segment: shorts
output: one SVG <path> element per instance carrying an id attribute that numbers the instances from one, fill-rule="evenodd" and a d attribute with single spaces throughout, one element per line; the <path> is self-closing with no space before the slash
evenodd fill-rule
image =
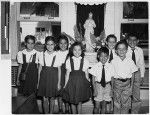
<path id="1" fill-rule="evenodd" d="M 98 94 L 94 99 L 95 101 L 99 101 L 100 102 L 104 100 L 105 101 L 111 102 L 110 101 L 112 100 L 110 95 L 111 91 L 111 87 L 110 82 L 108 85 L 107 83 L 105 87 L 100 86 L 102 85 L 98 83 L 96 83 L 96 87 Z"/>

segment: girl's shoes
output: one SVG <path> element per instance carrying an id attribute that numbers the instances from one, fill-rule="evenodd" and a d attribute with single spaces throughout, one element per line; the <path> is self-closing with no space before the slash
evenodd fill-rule
<path id="1" fill-rule="evenodd" d="M 63 114 L 63 110 L 61 108 L 59 111 L 59 114 Z"/>
<path id="2" fill-rule="evenodd" d="M 66 109 L 65 114 L 70 114 L 69 110 L 67 110 Z"/>

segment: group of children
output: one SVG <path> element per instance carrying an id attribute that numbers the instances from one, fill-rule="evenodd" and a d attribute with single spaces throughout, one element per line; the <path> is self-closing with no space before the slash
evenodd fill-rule
<path id="1" fill-rule="evenodd" d="M 69 42 L 67 37 L 61 34 L 58 39 L 59 41 L 57 45 L 54 37 L 50 36 L 46 37 L 44 50 L 43 52 L 39 52 L 34 49 L 35 41 L 35 37 L 30 35 L 26 36 L 25 39 L 26 49 L 18 52 L 17 58 L 19 65 L 17 84 L 20 85 L 20 90 L 18 91 L 26 96 L 28 96 L 34 92 L 37 92 L 37 96 L 42 97 L 43 110 L 45 110 L 44 102 L 49 102 L 49 113 L 54 113 L 55 98 L 58 98 L 59 112 L 62 113 L 63 102 L 65 106 L 65 113 L 69 113 L 78 114 L 82 113 L 82 103 L 88 101 L 94 95 L 94 108 L 93 112 L 96 114 L 101 113 L 105 114 L 111 112 L 113 107 L 113 113 L 129 113 L 129 109 L 133 113 L 138 113 L 141 101 L 140 98 L 140 85 L 143 80 L 145 69 L 143 52 L 141 48 L 137 47 L 138 42 L 138 38 L 133 34 L 129 35 L 127 40 L 123 40 L 118 42 L 116 36 L 111 34 L 106 39 L 106 46 L 102 46 L 97 52 L 97 58 L 98 62 L 90 68 L 89 62 L 84 56 L 84 51 L 82 43 L 76 42 L 72 44 L 69 49 Z M 26 72 L 26 77 L 24 81 L 19 79 L 22 73 Z M 89 76 L 92 75 L 92 85 L 90 82 Z"/>

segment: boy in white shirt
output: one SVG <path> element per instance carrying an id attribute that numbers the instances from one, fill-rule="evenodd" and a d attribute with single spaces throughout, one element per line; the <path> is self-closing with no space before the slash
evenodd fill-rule
<path id="1" fill-rule="evenodd" d="M 109 63 L 108 64 L 109 53 L 109 49 L 105 47 L 103 47 L 99 49 L 97 53 L 97 57 L 99 62 L 90 69 L 89 72 L 93 77 L 92 80 L 94 90 L 94 94 L 95 98 L 94 97 L 95 103 L 94 113 L 97 114 L 101 112 L 99 112 L 100 110 L 100 106 L 102 103 L 102 109 L 101 113 L 105 114 L 106 112 L 106 102 L 109 102 L 109 106 L 110 106 L 111 98 L 110 94 L 111 92 L 111 87 L 110 83 L 111 81 L 111 77 L 114 76 L 114 70 L 113 66 Z M 111 112 L 109 111 L 111 110 L 107 111 L 107 112 Z M 110 107 L 109 108 L 110 110 Z"/>
<path id="2" fill-rule="evenodd" d="M 132 108 L 132 110 L 131 110 L 133 114 L 137 114 L 141 104 L 140 95 L 140 84 L 144 83 L 143 82 L 144 75 L 145 71 L 145 66 L 144 59 L 143 50 L 139 47 L 137 46 L 139 41 L 139 40 L 136 35 L 137 34 L 129 34 L 127 41 L 129 46 L 127 54 L 127 56 L 131 58 L 134 62 L 138 68 L 138 70 L 135 74 L 133 90 Z"/>
<path id="3" fill-rule="evenodd" d="M 126 41 L 120 41 L 116 44 L 115 48 L 116 52 L 118 56 L 119 57 L 117 57 L 111 61 L 111 62 L 114 67 L 115 71 L 115 75 L 113 79 L 112 80 L 113 95 L 114 105 L 114 113 L 117 114 L 128 114 L 131 107 L 131 100 L 132 90 L 134 78 L 134 73 L 138 70 L 132 59 L 128 57 L 126 57 L 127 49 L 128 49 L 128 45 Z"/>
<path id="4" fill-rule="evenodd" d="M 107 46 L 109 50 L 109 61 L 108 62 L 110 63 L 112 59 L 116 57 L 117 56 L 115 52 L 115 46 L 117 42 L 117 37 L 113 34 L 111 34 L 107 36 L 106 40 Z"/>

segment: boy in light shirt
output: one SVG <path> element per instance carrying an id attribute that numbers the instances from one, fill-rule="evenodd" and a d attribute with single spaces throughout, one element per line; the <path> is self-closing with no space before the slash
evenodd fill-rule
<path id="1" fill-rule="evenodd" d="M 93 76 L 92 79 L 93 86 L 94 90 L 94 97 L 95 103 L 94 112 L 95 114 L 99 114 L 101 110 L 102 115 L 106 113 L 106 103 L 110 103 L 107 105 L 109 106 L 109 110 L 107 112 L 108 113 L 110 112 L 110 108 L 111 96 L 110 97 L 111 89 L 111 84 L 110 86 L 111 81 L 111 77 L 114 76 L 114 70 L 113 66 L 109 63 L 108 64 L 109 53 L 109 49 L 105 47 L 103 47 L 99 49 L 97 53 L 97 57 L 99 62 L 92 67 L 89 71 L 89 73 Z M 100 107 L 102 104 L 102 110 Z"/>
<path id="2" fill-rule="evenodd" d="M 137 46 L 139 41 L 139 40 L 136 35 L 137 34 L 132 34 L 134 33 L 130 34 L 129 33 L 127 41 L 129 46 L 127 54 L 127 56 L 131 58 L 134 62 L 138 68 L 138 70 L 135 74 L 133 88 L 133 95 L 132 104 L 132 108 L 131 112 L 134 114 L 137 114 L 139 110 L 141 105 L 140 92 L 140 84 L 144 83 L 143 82 L 145 70 L 145 66 L 144 59 L 143 50 L 139 47 Z"/>
<path id="3" fill-rule="evenodd" d="M 112 80 L 113 95 L 114 103 L 114 113 L 117 114 L 128 114 L 131 107 L 131 100 L 132 90 L 134 78 L 134 73 L 138 70 L 136 66 L 131 58 L 126 57 L 126 54 L 128 49 L 128 45 L 126 41 L 120 41 L 116 44 L 115 48 L 116 52 L 118 56 L 119 57 L 117 57 L 111 61 L 111 62 L 114 67 L 115 71 L 115 75 Z"/>
<path id="4" fill-rule="evenodd" d="M 117 37 L 113 34 L 111 34 L 107 36 L 106 41 L 107 46 L 109 50 L 109 61 L 108 62 L 110 63 L 112 59 L 116 57 L 117 56 L 115 52 L 115 46 L 117 42 Z"/>

